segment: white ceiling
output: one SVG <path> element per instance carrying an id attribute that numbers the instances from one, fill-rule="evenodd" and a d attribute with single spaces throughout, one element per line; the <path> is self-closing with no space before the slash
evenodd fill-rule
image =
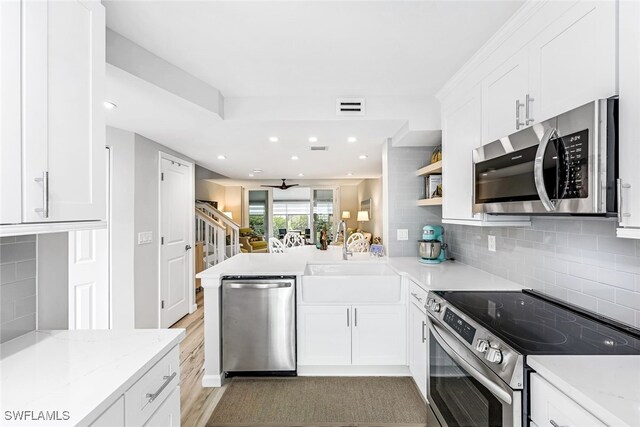
<path id="1" fill-rule="evenodd" d="M 110 28 L 159 56 L 217 88 L 227 97 L 237 96 L 372 95 L 433 95 L 446 81 L 515 11 L 524 2 L 503 0 L 491 1 L 138 1 L 106 0 L 107 23 Z"/>
<path id="2" fill-rule="evenodd" d="M 397 108 L 364 119 L 331 118 L 331 112 L 316 116 L 312 113 L 295 114 L 297 98 L 333 108 L 325 100 L 341 96 L 394 97 L 396 104 L 406 97 L 405 111 L 421 111 L 414 107 L 417 95 L 433 103 L 433 95 L 445 82 L 508 18 L 524 2 L 520 1 L 229 1 L 151 1 L 103 0 L 107 10 L 107 25 L 118 33 L 205 82 L 219 89 L 228 101 L 234 100 L 228 119 L 223 120 L 198 106 L 112 66 L 107 68 L 107 97 L 120 107 L 108 113 L 107 124 L 142 134 L 194 159 L 200 164 L 237 181 L 288 178 L 292 181 L 378 177 L 381 173 L 382 142 L 407 125 L 408 114 Z M 256 115 L 261 100 L 277 96 L 287 108 L 265 120 Z M 253 99 L 253 116 L 244 116 L 236 106 Z M 310 152 L 309 145 L 329 145 L 328 152 Z M 253 169 L 263 169 L 262 173 L 250 178 Z M 278 136 L 279 143 L 268 142 L 269 136 Z M 346 142 L 351 135 L 359 139 L 355 144 Z M 319 138 L 317 143 L 308 142 L 310 135 Z M 357 159 L 360 154 L 367 154 L 367 160 Z M 225 155 L 227 160 L 217 160 L 218 155 Z M 271 100 L 263 105 L 279 105 Z M 296 154 L 300 160 L 290 160 Z"/>

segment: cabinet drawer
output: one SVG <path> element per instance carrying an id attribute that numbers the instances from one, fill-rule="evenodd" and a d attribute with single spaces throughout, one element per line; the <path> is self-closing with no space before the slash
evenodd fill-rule
<path id="1" fill-rule="evenodd" d="M 545 380 L 537 374 L 532 374 L 530 383 L 531 397 L 531 419 L 537 426 L 542 427 L 564 426 L 569 427 L 585 427 L 606 426 L 585 409 L 559 390 Z"/>
<path id="2" fill-rule="evenodd" d="M 410 281 L 410 287 L 409 285 L 410 293 L 410 301 L 413 303 L 424 312 L 426 313 L 425 305 L 426 303 L 428 293 L 424 290 L 418 285 L 412 281 Z"/>
<path id="3" fill-rule="evenodd" d="M 166 398 L 169 395 L 174 391 L 179 384 L 179 347 L 177 346 L 171 350 L 136 382 L 130 389 L 125 392 L 125 416 L 127 425 L 143 425 L 158 408 Z"/>

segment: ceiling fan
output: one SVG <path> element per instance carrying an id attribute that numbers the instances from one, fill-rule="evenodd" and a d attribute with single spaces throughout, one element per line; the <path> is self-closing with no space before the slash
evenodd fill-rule
<path id="1" fill-rule="evenodd" d="M 291 184 L 289 185 L 285 183 L 286 179 L 282 179 L 282 184 L 280 185 L 261 185 L 261 187 L 266 187 L 275 188 L 283 190 L 286 190 L 292 187 L 298 186 L 300 184 Z"/>

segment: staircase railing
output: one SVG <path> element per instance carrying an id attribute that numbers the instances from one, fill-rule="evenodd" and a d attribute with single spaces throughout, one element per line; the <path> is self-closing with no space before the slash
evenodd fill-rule
<path id="1" fill-rule="evenodd" d="M 205 255 L 205 267 L 208 268 L 228 258 L 236 255 L 240 253 L 239 232 L 240 226 L 228 217 L 221 211 L 206 203 L 196 203 L 195 207 L 196 221 L 196 240 L 203 242 L 203 248 Z M 229 244 L 227 244 L 227 234 L 229 237 Z"/>

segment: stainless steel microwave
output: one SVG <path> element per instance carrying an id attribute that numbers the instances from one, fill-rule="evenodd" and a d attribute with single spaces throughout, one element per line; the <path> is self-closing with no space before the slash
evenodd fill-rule
<path id="1" fill-rule="evenodd" d="M 497 214 L 614 216 L 617 209 L 617 184 L 618 172 L 617 149 L 618 98 L 611 98 L 594 101 L 570 111 L 480 147 L 473 152 L 474 172 L 474 212 Z"/>

